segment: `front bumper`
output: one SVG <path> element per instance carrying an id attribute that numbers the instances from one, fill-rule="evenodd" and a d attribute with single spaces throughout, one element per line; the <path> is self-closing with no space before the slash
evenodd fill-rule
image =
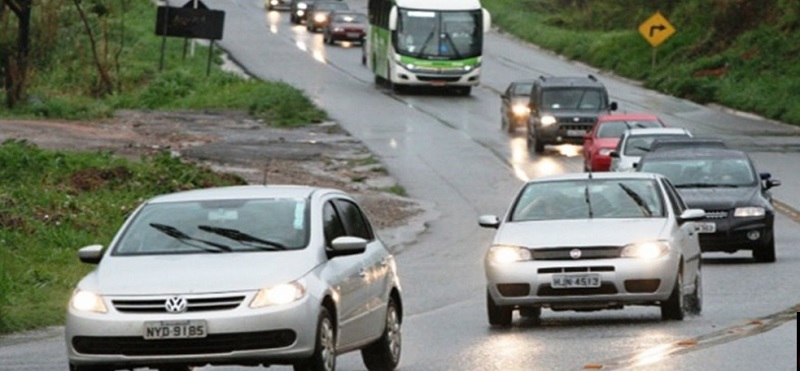
<path id="1" fill-rule="evenodd" d="M 721 218 L 707 218 L 699 223 L 714 223 L 716 231 L 713 233 L 700 233 L 699 236 L 700 247 L 702 252 L 727 252 L 732 253 L 741 250 L 755 250 L 771 242 L 773 235 L 773 224 L 774 216 L 770 214 L 763 217 L 747 217 L 737 218 L 732 216 L 733 210 L 729 212 L 707 211 L 707 214 L 718 215 L 724 212 L 725 216 Z"/>
<path id="2" fill-rule="evenodd" d="M 534 131 L 537 141 L 547 144 L 583 144 L 583 136 L 592 129 L 592 125 L 580 124 L 564 124 L 559 122 L 550 125 L 544 126 L 539 123 L 534 124 Z"/>
<path id="3" fill-rule="evenodd" d="M 330 36 L 333 40 L 342 41 L 363 41 L 365 37 L 365 33 L 362 31 L 349 31 L 351 32 L 346 31 L 332 31 Z"/>
<path id="4" fill-rule="evenodd" d="M 545 307 L 557 310 L 577 310 L 617 308 L 627 305 L 654 305 L 668 298 L 673 288 L 679 264 L 679 258 L 672 253 L 654 260 L 647 260 L 627 258 L 545 261 L 528 261 L 502 265 L 486 264 L 486 274 L 489 292 L 495 302 L 500 305 Z M 597 288 L 552 288 L 553 275 L 570 273 L 578 274 L 593 273 L 600 274 L 601 286 Z"/>
<path id="5" fill-rule="evenodd" d="M 314 349 L 316 328 L 319 306 L 307 296 L 296 302 L 286 305 L 253 309 L 248 306 L 255 292 L 249 293 L 237 308 L 228 310 L 189 312 L 179 314 L 165 313 L 131 313 L 117 311 L 111 302 L 113 297 L 104 298 L 108 313 L 80 312 L 70 307 L 66 320 L 66 344 L 69 363 L 79 365 L 99 365 L 121 367 L 132 367 L 177 364 L 194 365 L 217 364 L 253 364 L 288 363 L 294 360 L 311 355 Z M 144 340 L 144 323 L 154 321 L 183 321 L 201 320 L 206 322 L 207 337 L 201 338 Z"/>
<path id="6" fill-rule="evenodd" d="M 390 76 L 397 84 L 421 86 L 477 86 L 480 82 L 480 66 L 468 71 L 461 71 L 439 72 L 420 70 L 410 70 L 396 62 L 390 72 L 394 76 Z"/>

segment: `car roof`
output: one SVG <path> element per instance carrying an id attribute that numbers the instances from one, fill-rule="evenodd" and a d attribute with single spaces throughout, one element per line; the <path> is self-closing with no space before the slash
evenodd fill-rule
<path id="1" fill-rule="evenodd" d="M 723 140 L 714 138 L 715 139 L 709 138 L 677 137 L 667 137 L 654 140 L 650 147 L 650 152 L 653 152 L 657 150 L 674 150 L 700 148 L 727 148 L 727 146 Z"/>
<path id="2" fill-rule="evenodd" d="M 246 185 L 242 186 L 235 186 L 207 188 L 184 191 L 161 195 L 155 197 L 148 201 L 148 203 L 161 203 L 210 200 L 237 199 L 278 198 L 309 198 L 314 192 L 323 191 L 342 192 L 337 190 L 301 185 Z"/>
<path id="3" fill-rule="evenodd" d="M 526 84 L 532 84 L 537 80 L 535 79 L 523 79 L 521 80 L 517 80 L 513 81 L 508 85 Z"/>
<path id="4" fill-rule="evenodd" d="M 612 114 L 605 114 L 598 117 L 598 123 L 602 121 L 626 121 L 633 120 L 644 121 L 644 120 L 661 121 L 659 117 L 653 114 L 641 113 L 614 113 Z"/>
<path id="5" fill-rule="evenodd" d="M 643 156 L 642 161 L 650 160 L 669 159 L 713 159 L 736 158 L 745 158 L 749 160 L 749 157 L 746 152 L 739 150 L 724 148 L 698 147 L 696 148 L 683 148 L 679 150 L 663 151 L 649 152 Z"/>
<path id="6" fill-rule="evenodd" d="M 569 173 L 539 177 L 529 180 L 528 183 L 569 180 L 588 180 L 588 178 L 601 180 L 608 179 L 655 179 L 661 176 L 653 173 L 621 172 L 600 172 L 590 173 L 586 173 Z"/>
<path id="7" fill-rule="evenodd" d="M 587 76 L 559 76 L 549 77 L 541 76 L 534 82 L 543 88 L 554 87 L 581 87 L 604 88 L 604 85 L 597 80 L 592 74 Z"/>
<path id="8" fill-rule="evenodd" d="M 689 132 L 687 129 L 670 127 L 665 127 L 663 128 L 636 128 L 627 130 L 629 136 L 650 135 L 659 135 L 682 134 L 688 134 Z"/>

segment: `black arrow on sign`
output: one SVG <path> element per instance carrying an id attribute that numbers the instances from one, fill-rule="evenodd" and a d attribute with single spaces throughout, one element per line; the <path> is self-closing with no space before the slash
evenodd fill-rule
<path id="1" fill-rule="evenodd" d="M 662 31 L 666 29 L 666 28 L 664 25 L 660 24 L 658 25 L 651 26 L 650 31 L 649 33 L 651 38 L 655 35 L 654 34 L 655 30 L 659 30 Z"/>

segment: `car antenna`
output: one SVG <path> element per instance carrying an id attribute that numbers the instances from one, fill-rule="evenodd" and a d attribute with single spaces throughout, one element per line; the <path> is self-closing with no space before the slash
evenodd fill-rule
<path id="1" fill-rule="evenodd" d="M 591 181 L 593 177 L 591 170 L 589 172 L 584 194 L 586 203 L 587 203 L 589 216 L 590 220 L 593 216 L 593 213 L 591 201 L 590 196 L 589 186 Z"/>

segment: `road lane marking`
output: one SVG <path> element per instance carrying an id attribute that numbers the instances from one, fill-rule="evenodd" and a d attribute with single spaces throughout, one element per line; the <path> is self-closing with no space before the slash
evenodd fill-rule
<path id="1" fill-rule="evenodd" d="M 773 204 L 776 210 L 782 214 L 788 217 L 796 223 L 800 223 L 800 212 L 787 204 L 777 200 L 773 200 Z"/>
<path id="2" fill-rule="evenodd" d="M 655 346 L 645 350 L 628 355 L 608 359 L 604 361 L 585 364 L 584 369 L 592 369 L 613 370 L 641 366 L 665 360 L 668 356 L 680 355 L 731 342 L 764 333 L 778 327 L 787 322 L 797 319 L 797 312 L 800 308 L 800 303 L 787 309 L 767 316 L 747 321 L 743 324 L 734 325 L 723 329 L 693 338 L 682 339 L 668 344 Z"/>

